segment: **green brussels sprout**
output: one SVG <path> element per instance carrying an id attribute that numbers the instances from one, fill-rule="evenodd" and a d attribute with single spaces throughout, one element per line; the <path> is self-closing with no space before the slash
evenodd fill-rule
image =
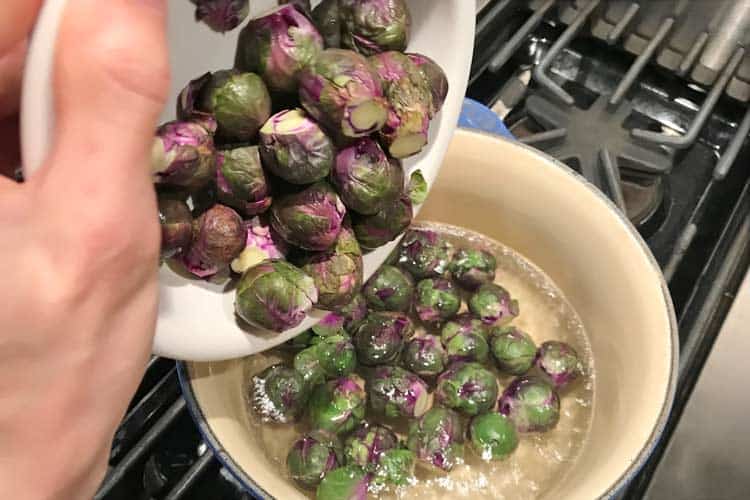
<path id="1" fill-rule="evenodd" d="M 486 413 L 472 418 L 469 430 L 469 435 L 471 444 L 476 453 L 485 461 L 504 459 L 512 453 L 517 447 L 519 443 L 518 434 L 512 421 L 504 415 L 497 413 Z"/>
<path id="2" fill-rule="evenodd" d="M 396 202 L 387 206 L 376 214 L 364 216 L 355 216 L 353 220 L 353 227 L 358 241 L 363 248 L 371 250 L 382 246 L 396 238 L 410 225 L 413 215 L 411 200 L 403 193 Z"/>
<path id="3" fill-rule="evenodd" d="M 407 443 L 408 448 L 415 453 L 417 458 L 424 462 L 444 471 L 451 471 L 454 466 L 463 462 L 464 452 L 464 427 L 458 414 L 447 408 L 432 408 L 418 419 L 410 424 Z"/>
<path id="4" fill-rule="evenodd" d="M 192 225 L 193 219 L 187 204 L 182 200 L 159 197 L 158 204 L 159 216 L 161 231 L 161 258 L 165 259 L 170 258 L 185 251 L 190 245 L 192 241 L 193 231 Z"/>
<path id="5" fill-rule="evenodd" d="M 492 352 L 498 366 L 501 371 L 512 375 L 520 375 L 528 371 L 532 367 L 537 350 L 534 341 L 528 334 L 513 326 L 506 327 L 493 327 L 490 331 L 490 343 Z"/>
<path id="6" fill-rule="evenodd" d="M 423 229 L 415 229 L 407 232 L 401 241 L 398 261 L 399 265 L 407 270 L 417 279 L 422 279 L 436 277 L 445 277 L 449 269 L 453 251 L 453 245 L 435 231 Z"/>
<path id="7" fill-rule="evenodd" d="M 245 247 L 238 257 L 231 262 L 231 267 L 234 272 L 242 274 L 250 268 L 266 260 L 283 260 L 289 252 L 289 245 L 266 223 L 261 221 L 258 216 L 244 222 L 246 233 Z"/>
<path id="8" fill-rule="evenodd" d="M 318 486 L 316 494 L 316 500 L 367 500 L 367 495 L 371 479 L 371 475 L 358 466 L 345 466 L 329 471 Z"/>
<path id="9" fill-rule="evenodd" d="M 183 263 L 188 271 L 201 278 L 209 277 L 228 267 L 233 260 L 241 253 L 245 245 L 246 231 L 242 219 L 233 209 L 216 204 L 193 221 L 193 237 L 190 249 L 183 257 Z"/>
<path id="10" fill-rule="evenodd" d="M 518 316 L 520 310 L 518 301 L 513 299 L 508 291 L 501 286 L 494 283 L 485 283 L 479 287 L 469 300 L 469 308 L 472 313 L 486 324 L 502 326 L 507 324 Z"/>
<path id="11" fill-rule="evenodd" d="M 349 432 L 362 422 L 365 412 L 366 398 L 363 381 L 356 376 L 350 375 L 318 385 L 313 391 L 309 401 L 309 407 L 310 421 L 313 427 L 338 434 Z"/>
<path id="12" fill-rule="evenodd" d="M 345 320 L 344 316 L 337 312 L 333 311 L 327 314 L 315 325 L 310 330 L 316 335 L 322 337 L 337 335 L 349 335 L 344 328 L 344 324 Z"/>
<path id="13" fill-rule="evenodd" d="M 216 166 L 216 158 L 212 131 L 207 129 L 203 124 L 193 121 L 172 121 L 162 125 L 157 129 L 151 153 L 151 163 L 154 182 L 160 186 L 170 186 L 195 191 L 203 187 L 210 181 L 214 174 Z"/>
<path id="14" fill-rule="evenodd" d="M 467 415 L 474 416 L 489 410 L 497 403 L 498 393 L 498 384 L 494 374 L 477 362 L 458 362 L 453 364 L 443 373 L 439 376 L 437 382 L 436 395 L 438 402 L 445 406 L 459 411 Z"/>
<path id="15" fill-rule="evenodd" d="M 380 455 L 380 459 L 375 471 L 371 486 L 376 492 L 383 489 L 388 485 L 401 486 L 405 486 L 415 481 L 414 472 L 416 457 L 413 451 L 406 449 L 391 449 L 385 451 Z"/>
<path id="16" fill-rule="evenodd" d="M 445 74 L 441 67 L 434 61 L 425 55 L 413 53 L 408 53 L 407 55 L 411 60 L 425 75 L 428 81 L 432 96 L 432 106 L 430 110 L 430 118 L 432 119 L 441 109 L 445 101 L 449 88 L 449 83 Z"/>
<path id="17" fill-rule="evenodd" d="M 312 18 L 324 40 L 326 48 L 339 48 L 341 45 L 341 22 L 339 12 L 339 0 L 322 0 L 316 7 L 312 9 Z"/>
<path id="18" fill-rule="evenodd" d="M 461 248 L 456 252 L 450 265 L 452 276 L 461 286 L 469 290 L 475 290 L 484 283 L 491 283 L 495 279 L 496 261 L 495 257 L 490 253 L 481 249 Z"/>
<path id="19" fill-rule="evenodd" d="M 389 50 L 405 51 L 408 41 L 411 22 L 409 10 L 404 0 L 339 0 L 339 14 L 341 21 L 341 42 L 343 46 L 364 54 L 369 55 Z"/>
<path id="20" fill-rule="evenodd" d="M 428 185 L 420 169 L 418 169 L 412 172 L 407 188 L 407 193 L 411 201 L 415 205 L 419 205 L 425 202 L 428 192 Z"/>
<path id="21" fill-rule="evenodd" d="M 318 335 L 323 336 L 346 333 L 353 334 L 358 326 L 362 323 L 368 312 L 366 301 L 364 297 L 361 293 L 357 293 L 348 304 L 334 311 L 327 314 L 318 324 L 313 327 L 313 331 Z"/>
<path id="22" fill-rule="evenodd" d="M 304 488 L 315 488 L 327 473 L 341 465 L 341 445 L 336 435 L 321 431 L 313 431 L 295 441 L 288 453 L 286 462 L 289 473 L 293 480 Z"/>
<path id="23" fill-rule="evenodd" d="M 414 282 L 409 274 L 394 266 L 386 265 L 382 265 L 372 276 L 366 283 L 362 291 L 366 299 L 368 304 L 372 309 L 390 311 L 405 312 L 410 308 L 414 289 Z"/>
<path id="24" fill-rule="evenodd" d="M 503 393 L 500 399 L 498 408 L 500 413 L 510 418 L 514 423 L 519 432 L 545 432 L 555 427 L 559 420 L 560 412 L 560 402 L 559 397 L 552 385 L 539 377 L 523 376 L 513 380 Z"/>
<path id="25" fill-rule="evenodd" d="M 196 7 L 195 18 L 197 22 L 203 22 L 214 31 L 222 33 L 232 30 L 241 24 L 247 17 L 249 13 L 249 0 L 190 0 Z"/>
<path id="26" fill-rule="evenodd" d="M 471 313 L 461 313 L 450 321 L 446 322 L 442 327 L 441 332 L 441 339 L 444 345 L 447 345 L 452 338 L 459 334 L 475 334 L 480 336 L 486 338 L 488 334 L 486 326 L 479 320 L 471 316 Z"/>
<path id="27" fill-rule="evenodd" d="M 357 465 L 369 472 L 373 472 L 378 464 L 381 456 L 384 452 L 397 447 L 398 443 L 398 439 L 392 430 L 382 425 L 363 423 L 350 434 L 347 438 L 344 447 L 344 454 L 347 465 Z"/>
<path id="28" fill-rule="evenodd" d="M 481 321 L 474 318 L 469 314 L 464 313 L 444 324 L 441 330 L 441 338 L 450 362 L 461 361 L 471 361 L 484 362 L 488 359 L 489 349 L 487 341 L 487 334 L 485 325 Z"/>
<path id="29" fill-rule="evenodd" d="M 390 418 L 401 417 L 418 417 L 424 414 L 432 405 L 432 397 L 429 393 L 427 384 L 415 374 L 401 368 L 393 366 L 379 366 L 375 371 L 372 377 L 368 382 L 368 392 L 371 408 L 377 413 Z"/>
<path id="30" fill-rule="evenodd" d="M 296 108 L 279 112 L 271 117 L 260 130 L 260 150 L 265 167 L 275 175 L 292 184 L 309 184 L 325 178 L 329 173 L 334 163 L 335 152 L 333 143 L 317 123 L 308 117 L 301 109 Z"/>
<path id="31" fill-rule="evenodd" d="M 333 336 L 323 338 L 315 347 L 326 378 L 335 378 L 350 374 L 357 367 L 357 359 L 355 349 L 350 339 L 344 336 Z"/>
<path id="32" fill-rule="evenodd" d="M 299 351 L 311 346 L 313 338 L 317 335 L 311 330 L 306 330 L 301 333 L 285 342 L 282 346 L 283 348 L 294 351 Z"/>
<path id="33" fill-rule="evenodd" d="M 409 370 L 423 377 L 430 377 L 435 376 L 444 371 L 448 362 L 446 352 L 438 337 L 433 335 L 424 335 L 412 338 L 406 345 L 402 355 L 404 366 Z"/>
<path id="34" fill-rule="evenodd" d="M 312 388 L 325 381 L 326 374 L 321 364 L 320 355 L 317 344 L 313 344 L 298 352 L 294 357 L 293 362 L 294 369 L 302 376 L 306 386 Z"/>
<path id="35" fill-rule="evenodd" d="M 240 33 L 235 61 L 235 67 L 241 70 L 259 73 L 271 91 L 289 93 L 297 91 L 299 75 L 303 68 L 312 63 L 319 52 L 323 50 L 323 38 L 308 17 L 294 5 L 289 4 L 280 6 L 264 15 L 251 20 Z"/>
<path id="36" fill-rule="evenodd" d="M 534 363 L 544 378 L 550 382 L 555 388 L 560 389 L 568 385 L 580 377 L 583 372 L 583 365 L 580 358 L 574 348 L 565 342 L 557 341 L 548 341 L 541 344 L 537 352 Z"/>
<path id="37" fill-rule="evenodd" d="M 301 375 L 291 368 L 278 364 L 269 367 L 253 377 L 250 398 L 254 411 L 266 422 L 270 421 L 284 423 L 296 421 L 304 411 L 309 395 L 308 389 Z"/>
<path id="38" fill-rule="evenodd" d="M 312 279 L 299 269 L 285 261 L 273 261 L 269 260 L 261 263 L 247 270 L 240 279 L 236 287 L 235 309 L 238 315 L 247 322 L 276 332 L 288 330 L 300 324 L 317 301 L 317 290 Z"/>
<path id="39" fill-rule="evenodd" d="M 354 334 L 354 341 L 359 362 L 370 366 L 395 362 L 401 352 L 405 340 L 411 337 L 414 331 L 414 326 L 409 317 L 401 313 L 372 311 L 367 315 Z"/>
<path id="40" fill-rule="evenodd" d="M 217 153 L 216 185 L 218 198 L 220 202 L 233 208 L 248 216 L 256 215 L 266 211 L 271 205 L 270 189 L 263 171 L 257 146 L 250 146 L 221 151 Z"/>
<path id="41" fill-rule="evenodd" d="M 418 282 L 415 290 L 414 299 L 414 308 L 420 320 L 425 323 L 430 324 L 435 324 L 449 319 L 455 316 L 459 310 L 461 305 L 461 298 L 457 289 L 449 280 L 441 278 L 427 278 Z"/>

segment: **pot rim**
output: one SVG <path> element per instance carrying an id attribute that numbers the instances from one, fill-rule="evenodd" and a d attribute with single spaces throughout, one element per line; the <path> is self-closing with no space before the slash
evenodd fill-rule
<path id="1" fill-rule="evenodd" d="M 637 456 L 623 473 L 608 488 L 600 497 L 609 499 L 617 495 L 643 467 L 661 438 L 672 407 L 676 391 L 679 354 L 679 340 L 677 319 L 668 286 L 660 268 L 648 246 L 632 224 L 608 197 L 581 175 L 560 161 L 528 145 L 493 134 L 471 129 L 458 128 L 456 134 L 477 135 L 524 149 L 543 158 L 547 166 L 554 166 L 583 184 L 588 189 L 601 201 L 607 205 L 643 252 L 659 281 L 669 318 L 670 330 L 670 339 L 672 350 L 670 361 L 670 373 L 663 404 L 657 421 L 648 439 Z M 187 362 L 177 360 L 177 371 L 179 383 L 189 411 L 198 428 L 201 435 L 223 467 L 249 492 L 258 499 L 274 499 L 272 495 L 266 491 L 243 470 L 225 450 L 209 425 L 198 403 L 192 388 Z"/>

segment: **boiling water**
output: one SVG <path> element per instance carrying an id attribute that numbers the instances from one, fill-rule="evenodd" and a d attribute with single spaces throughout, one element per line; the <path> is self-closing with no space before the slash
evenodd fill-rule
<path id="1" fill-rule="evenodd" d="M 522 500 L 540 498 L 570 470 L 586 440 L 591 420 L 594 385 L 594 369 L 590 346 L 581 320 L 561 292 L 546 274 L 512 250 L 480 234 L 453 226 L 431 223 L 422 223 L 415 226 L 440 232 L 457 247 L 470 245 L 493 253 L 497 260 L 496 282 L 505 287 L 520 303 L 520 314 L 513 323 L 531 335 L 538 345 L 547 340 L 560 340 L 572 344 L 584 361 L 585 376 L 572 387 L 562 391 L 560 420 L 554 429 L 544 434 L 522 434 L 518 449 L 506 460 L 495 462 L 483 462 L 466 446 L 465 463 L 456 467 L 449 473 L 438 473 L 417 467 L 415 483 L 410 486 L 380 493 L 379 498 L 404 498 L 431 499 L 435 498 L 510 499 Z M 248 423 L 257 435 L 268 458 L 279 466 L 279 474 L 288 477 L 285 468 L 286 455 L 293 442 L 309 429 L 304 422 L 293 425 L 263 424 L 252 412 L 248 412 Z M 291 362 L 291 353 L 279 350 L 247 358 L 245 381 L 269 365 L 282 361 Z M 501 391 L 513 378 L 498 373 Z M 378 422 L 377 417 L 368 413 L 367 421 Z M 394 430 L 401 431 L 406 427 L 398 424 Z M 315 492 L 304 492 L 313 499 Z"/>

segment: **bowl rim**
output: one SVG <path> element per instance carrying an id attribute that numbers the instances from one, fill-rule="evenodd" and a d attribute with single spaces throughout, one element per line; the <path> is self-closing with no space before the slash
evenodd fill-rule
<path id="1" fill-rule="evenodd" d="M 504 143 L 513 147 L 518 147 L 542 157 L 545 166 L 559 168 L 567 175 L 580 182 L 611 210 L 638 246 L 648 261 L 659 281 L 669 320 L 671 349 L 669 378 L 664 399 L 660 413 L 649 437 L 634 460 L 599 498 L 613 498 L 624 488 L 643 467 L 661 438 L 675 398 L 678 372 L 679 350 L 678 324 L 669 289 L 660 267 L 648 246 L 632 224 L 607 196 L 577 172 L 558 160 L 528 145 L 493 134 L 459 127 L 455 130 L 457 135 L 475 135 Z M 211 428 L 197 401 L 192 385 L 188 365 L 191 362 L 177 361 L 177 375 L 187 407 L 203 438 L 223 467 L 249 492 L 257 498 L 270 499 L 275 498 L 266 491 L 243 470 L 225 450 Z"/>

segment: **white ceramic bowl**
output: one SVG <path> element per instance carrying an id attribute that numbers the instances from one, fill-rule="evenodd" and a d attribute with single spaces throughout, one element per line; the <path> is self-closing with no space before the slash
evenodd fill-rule
<path id="1" fill-rule="evenodd" d="M 575 463 L 561 481 L 539 493 L 539 498 L 587 500 L 611 496 L 628 481 L 643 464 L 664 427 L 673 399 L 677 372 L 678 340 L 676 322 L 669 293 L 657 264 L 640 236 L 609 200 L 562 164 L 524 145 L 481 134 L 459 130 L 455 136 L 433 190 L 420 215 L 421 219 L 462 226 L 489 236 L 514 249 L 543 270 L 557 284 L 583 321 L 591 346 L 595 369 L 593 413 L 588 439 Z M 179 364 L 181 380 L 188 405 L 205 438 L 221 461 L 246 487 L 260 496 L 288 500 L 304 498 L 292 484 L 280 477 L 259 446 L 257 435 L 250 430 L 243 395 L 245 384 L 242 359 L 224 362 Z"/>
<path id="2" fill-rule="evenodd" d="M 224 291 L 224 286 L 179 277 L 163 265 L 160 274 L 161 287 L 159 316 L 154 346 L 155 354 L 179 359 L 200 360 L 216 360 L 242 356 L 267 349 L 286 340 L 311 327 L 325 314 L 316 310 L 298 327 L 281 334 L 254 329 L 245 331 L 236 321 L 233 304 L 234 293 Z M 406 173 L 418 167 L 422 170 L 429 185 L 434 181 L 457 122 L 468 79 L 472 52 L 475 16 L 473 3 L 465 0 L 407 0 L 412 16 L 412 35 L 408 50 L 422 53 L 436 60 L 446 72 L 450 88 L 444 107 L 431 125 L 429 146 L 419 155 L 405 162 Z M 47 0 L 34 35 L 27 66 L 22 107 L 22 143 L 25 173 L 30 176 L 42 164 L 52 140 L 53 107 L 51 74 L 52 60 L 59 22 L 66 0 Z M 228 35 L 214 34 L 205 26 L 194 22 L 194 6 L 186 0 L 173 0 L 170 4 L 169 28 L 173 78 L 170 102 L 162 117 L 164 121 L 173 119 L 174 99 L 187 81 L 202 73 L 232 67 L 239 28 Z M 369 277 L 394 247 L 394 242 L 364 256 L 365 277 Z M 252 12 L 256 14 L 272 8 L 277 2 L 273 0 L 251 0 Z"/>

